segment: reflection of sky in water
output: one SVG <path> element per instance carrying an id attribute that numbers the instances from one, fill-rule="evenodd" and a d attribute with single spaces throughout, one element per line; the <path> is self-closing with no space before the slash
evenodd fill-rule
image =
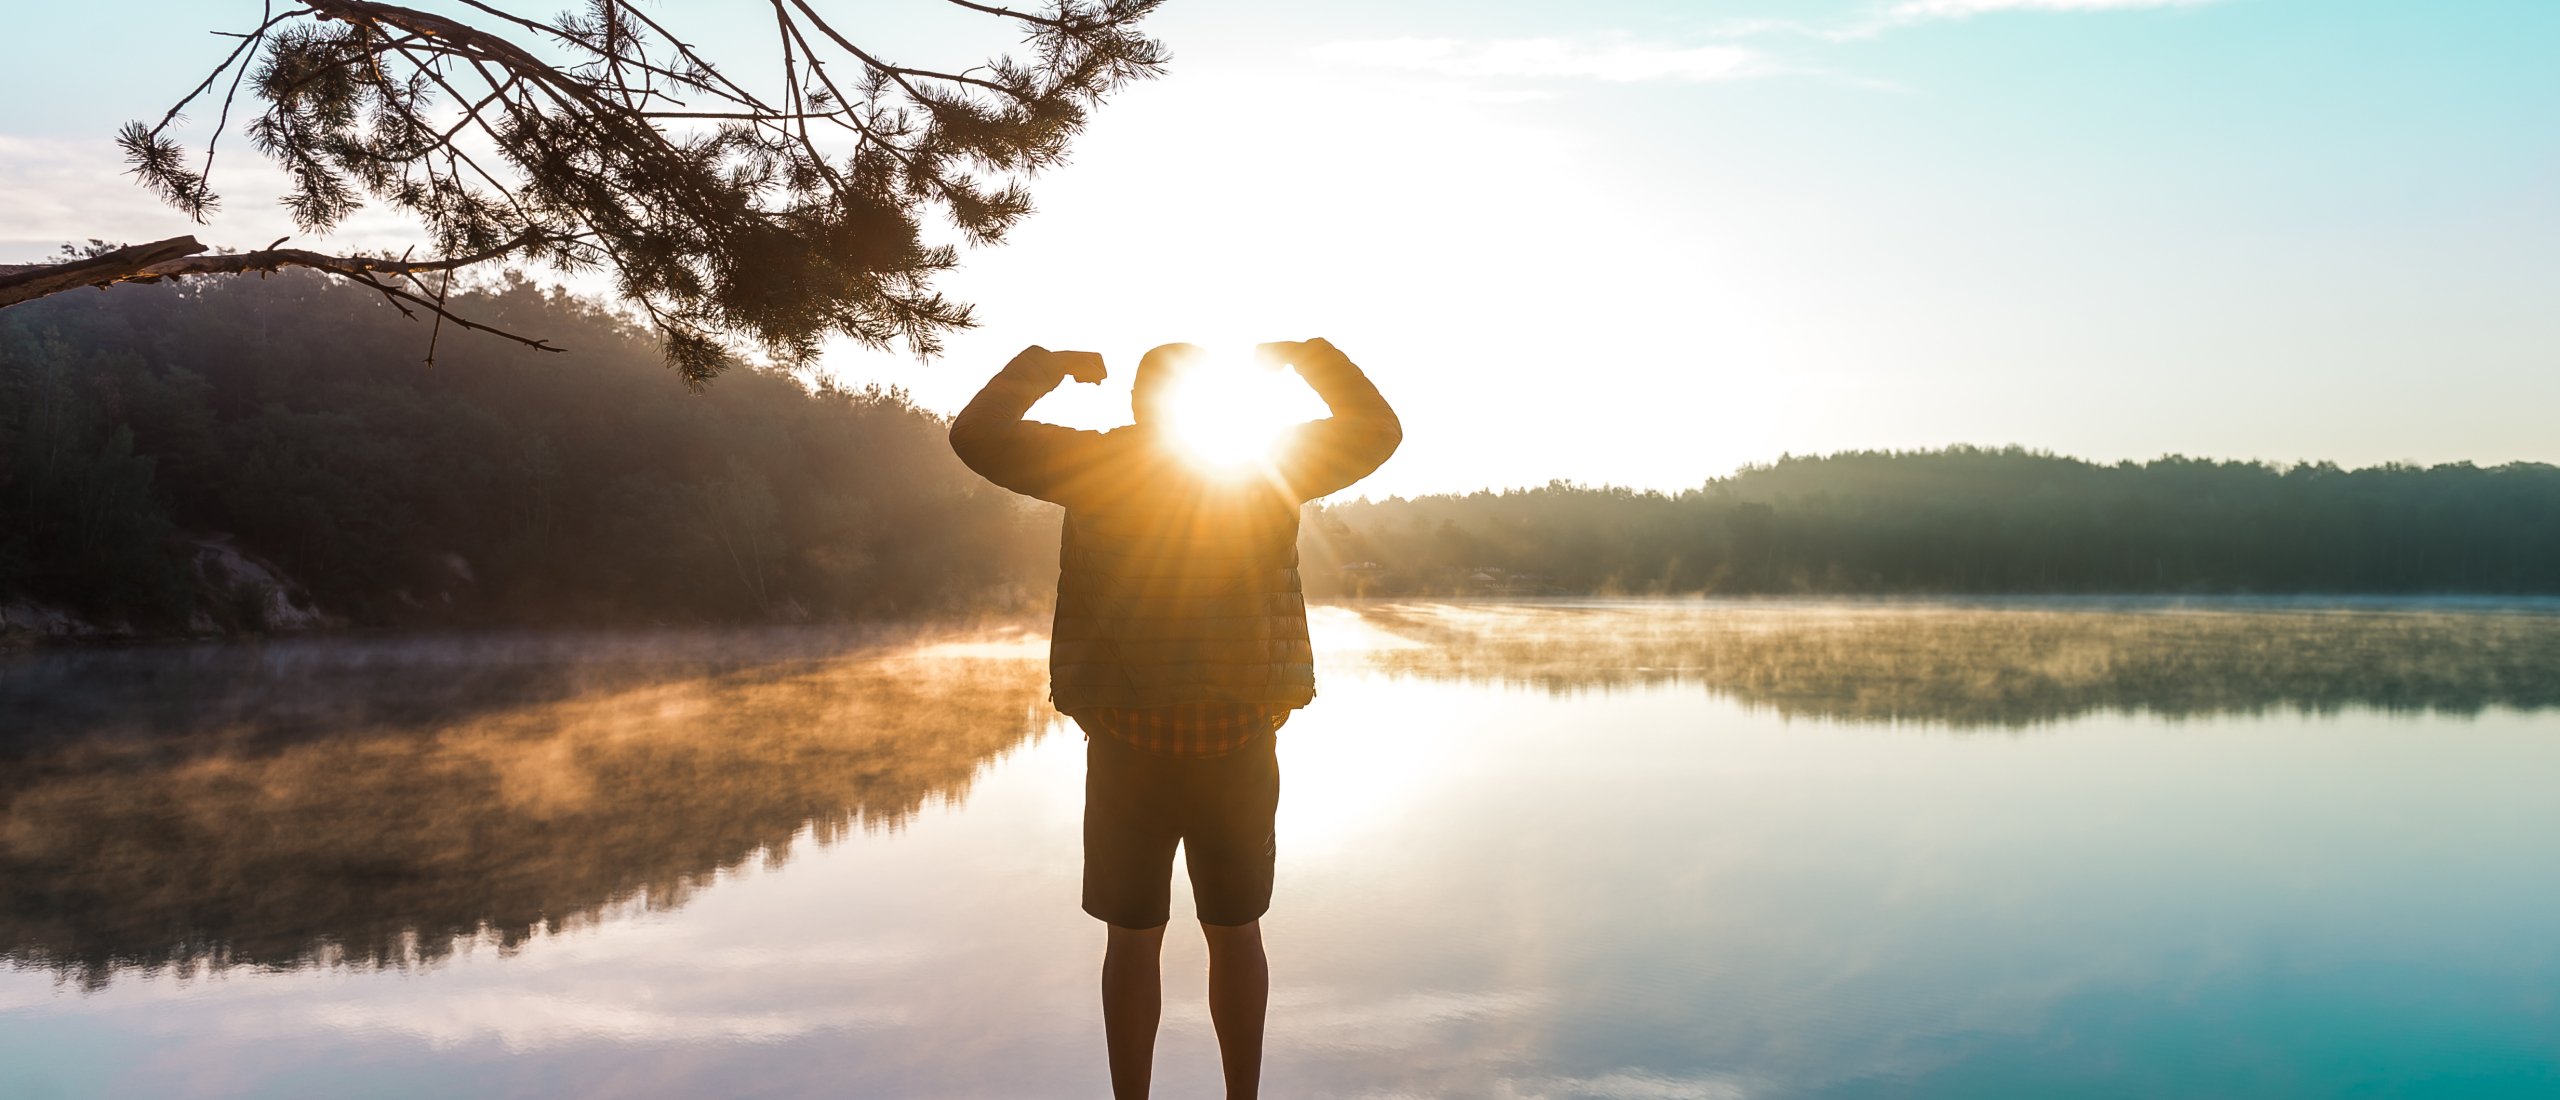
<path id="1" fill-rule="evenodd" d="M 2496 704 L 2473 716 L 2277 710 L 2173 719 L 2101 709 L 2012 736 L 1791 716 L 1678 682 L 1619 683 L 1604 691 L 1360 671 L 1362 658 L 1336 646 L 1319 703 L 1285 729 L 1280 899 L 1266 925 L 1276 972 L 1268 1077 L 1273 1095 L 1626 1098 L 1760 1096 L 2550 1095 L 2560 1077 L 2560 869 L 2548 856 L 2560 826 L 2560 718 Z M 794 843 L 779 867 L 749 858 L 666 908 L 627 903 L 505 951 L 487 941 L 415 970 L 237 968 L 187 977 L 126 971 L 87 995 L 40 970 L 0 971 L 0 1095 L 1028 1096 L 1105 1094 L 1093 986 L 1100 931 L 1075 908 L 1081 740 L 1055 726 L 988 765 L 956 806 L 928 801 L 904 827 Z M 1160 1095 L 1215 1093 L 1197 934 L 1170 936 Z"/>

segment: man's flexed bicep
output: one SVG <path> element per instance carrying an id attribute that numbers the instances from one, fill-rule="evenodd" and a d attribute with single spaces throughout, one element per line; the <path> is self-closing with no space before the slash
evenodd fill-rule
<path id="1" fill-rule="evenodd" d="M 1063 487 L 1088 460 L 1101 438 L 1100 434 L 1024 419 L 1030 407 L 1071 376 L 1082 382 L 1100 383 L 1106 375 L 1100 354 L 1091 352 L 1051 351 L 1034 345 L 1016 356 L 954 417 L 948 438 L 963 463 L 998 486 L 1055 503 Z"/>
<path id="2" fill-rule="evenodd" d="M 1319 339 L 1261 345 L 1261 354 L 1281 359 L 1299 373 L 1333 413 L 1330 417 L 1297 426 L 1283 437 L 1274 463 L 1281 478 L 1299 500 L 1312 500 L 1344 489 L 1373 472 L 1395 452 L 1402 439 L 1400 419 L 1362 370 L 1327 340 Z"/>

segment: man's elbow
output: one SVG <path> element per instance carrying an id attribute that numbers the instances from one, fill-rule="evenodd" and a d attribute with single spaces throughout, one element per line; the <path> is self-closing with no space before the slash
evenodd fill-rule
<path id="1" fill-rule="evenodd" d="M 1381 416 L 1375 426 L 1374 436 L 1378 462 L 1382 463 L 1400 447 L 1403 437 L 1400 420 L 1391 410 Z"/>
<path id="2" fill-rule="evenodd" d="M 987 444 L 987 434 L 984 424 L 972 418 L 965 415 L 954 418 L 947 432 L 947 439 L 953 451 L 967 462 L 983 452 Z"/>
<path id="3" fill-rule="evenodd" d="M 983 477 L 993 478 L 988 472 L 991 458 L 996 448 L 996 443 L 984 426 L 964 419 L 955 421 L 947 434 L 948 444 L 964 466 Z"/>

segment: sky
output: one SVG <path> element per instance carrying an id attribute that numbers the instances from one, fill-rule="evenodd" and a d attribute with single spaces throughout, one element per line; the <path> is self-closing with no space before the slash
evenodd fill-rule
<path id="1" fill-rule="evenodd" d="M 822 368 L 843 381 L 889 383 L 948 413 L 1024 345 L 1097 350 L 1122 369 L 1155 343 L 1329 338 L 1368 369 L 1406 421 L 1405 449 L 1357 492 L 1380 496 L 1573 481 L 1677 489 L 1787 454 L 2008 443 L 2111 462 L 2169 454 L 2340 463 L 2560 460 L 2560 2 L 2539 0 L 1606 0 L 1579 3 L 1170 0 L 1148 26 L 1174 53 L 1169 72 L 1106 103 L 1064 167 L 1033 181 L 1039 211 L 1001 246 L 970 251 L 943 287 L 979 312 L 937 361 L 834 345 Z M 109 138 L 123 120 L 159 117 L 226 45 L 202 32 L 255 24 L 249 2 L 139 2 L 110 24 L 71 6 L 9 1 L 0 50 L 0 260 L 36 259 L 67 239 L 147 240 L 183 232 L 250 248 L 291 231 L 236 132 L 216 181 L 230 203 L 210 227 L 191 227 L 125 179 Z M 931 0 L 822 5 L 905 61 L 966 63 L 1000 47 L 986 19 Z M 769 49 L 731 0 L 660 0 L 658 15 L 719 55 Z M 1035 415 L 1090 428 L 1126 421 L 1126 372 L 1101 387 L 1068 386 Z M 359 216 L 336 243 L 377 248 L 407 239 L 389 218 Z"/>

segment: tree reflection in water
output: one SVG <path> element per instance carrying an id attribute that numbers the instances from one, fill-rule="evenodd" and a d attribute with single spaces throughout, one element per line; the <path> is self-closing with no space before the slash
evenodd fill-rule
<path id="1" fill-rule="evenodd" d="M 784 859 L 794 841 L 898 826 L 930 801 L 961 799 L 982 765 L 1050 725 L 1042 639 L 1018 634 L 964 646 L 806 630 L 387 641 L 325 639 L 264 645 L 16 655 L 0 668 L 0 956 L 94 987 L 127 970 L 426 965 L 474 942 L 508 949 L 541 932 L 592 922 L 622 907 L 669 908 L 727 869 Z M 1329 676 L 1367 662 L 1388 674 L 1522 684 L 1558 692 L 1689 684 L 1792 716 L 2016 729 L 2102 709 L 2178 716 L 2359 707 L 2456 713 L 2560 706 L 2560 616 L 2542 605 L 2491 613 L 2395 604 L 2352 610 L 2235 603 L 1687 602 L 1357 605 L 1318 618 Z M 1355 653 L 1343 628 L 1351 615 L 1404 641 Z"/>
<path id="2" fill-rule="evenodd" d="M 646 643 L 614 638 L 376 643 L 317 641 L 272 646 L 23 657 L 0 665 L 0 710 L 27 717 L 0 736 L 0 954 L 96 988 L 124 969 L 423 965 L 475 941 L 509 947 L 621 906 L 672 907 L 719 873 L 757 859 L 778 863 L 804 832 L 823 845 L 855 829 L 895 828 L 929 802 L 960 799 L 980 767 L 1052 721 L 1036 646 L 931 646 L 788 632 L 697 635 Z"/>
<path id="3" fill-rule="evenodd" d="M 2101 710 L 2178 717 L 2288 709 L 2319 712 L 2353 706 L 2466 714 L 2492 707 L 2531 709 L 2560 704 L 2560 605 L 2533 603 L 2483 610 L 2417 603 L 2381 603 L 2323 608 L 2277 602 L 2084 600 L 2043 602 L 1821 601 L 1641 601 L 1586 603 L 1399 603 L 1355 605 L 1365 623 L 1418 644 L 1377 650 L 1371 660 L 1390 674 L 1522 684 L 1558 692 L 1637 685 L 1692 684 L 1791 716 L 2017 729 Z"/>

